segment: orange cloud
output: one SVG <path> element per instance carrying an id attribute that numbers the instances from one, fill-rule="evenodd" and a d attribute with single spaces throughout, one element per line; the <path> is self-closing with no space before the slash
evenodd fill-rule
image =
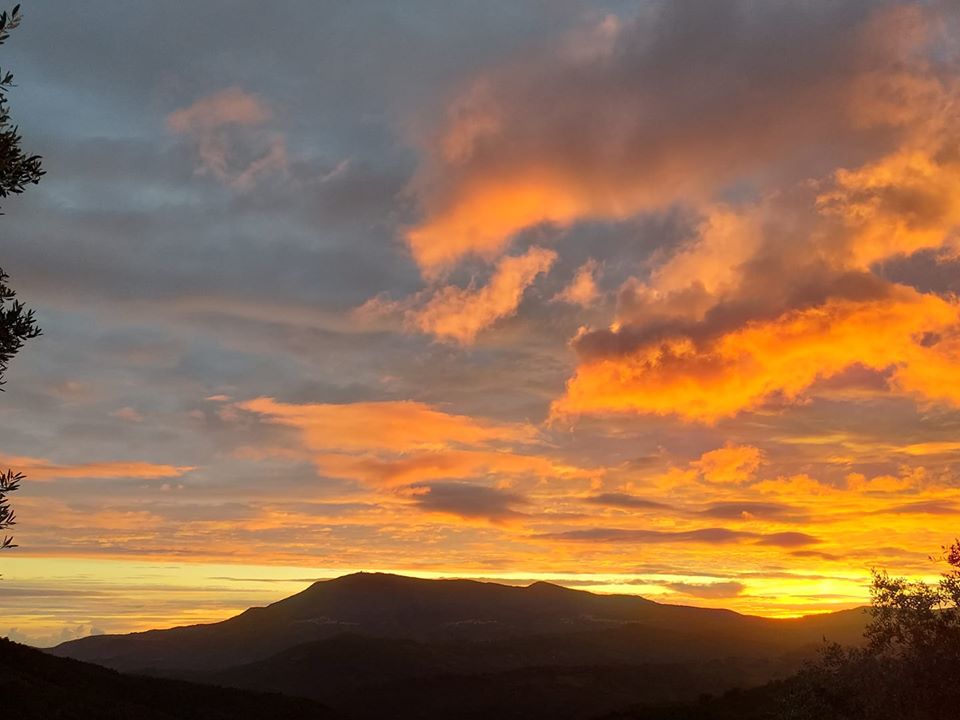
<path id="1" fill-rule="evenodd" d="M 538 247 L 532 247 L 522 255 L 500 258 L 485 286 L 476 287 L 474 280 L 466 287 L 448 285 L 422 291 L 403 299 L 395 301 L 384 295 L 373 297 L 352 312 L 353 318 L 369 327 L 375 327 L 392 318 L 401 318 L 405 330 L 429 334 L 441 340 L 467 345 L 474 343 L 480 333 L 502 319 L 515 315 L 526 291 L 539 275 L 549 272 L 557 256 L 554 251 Z"/>
<path id="2" fill-rule="evenodd" d="M 300 429 L 308 446 L 315 450 L 339 450 L 348 452 L 373 450 L 400 453 L 446 449 L 452 446 L 484 446 L 499 442 L 530 443 L 538 439 L 538 430 L 532 425 L 521 423 L 505 423 L 446 413 L 430 405 L 412 401 L 365 402 L 342 404 L 290 404 L 263 397 L 237 404 L 238 408 L 262 415 L 272 422 Z"/>
<path id="3" fill-rule="evenodd" d="M 755 447 L 747 445 L 737 445 L 728 443 L 723 447 L 703 454 L 699 460 L 692 463 L 702 474 L 707 481 L 718 483 L 741 483 L 752 478 L 763 461 L 763 452 Z"/>
<path id="4" fill-rule="evenodd" d="M 286 141 L 282 134 L 264 133 L 260 128 L 272 118 L 272 112 L 260 99 L 236 87 L 232 87 L 207 97 L 198 100 L 189 106 L 172 112 L 167 118 L 167 128 L 176 134 L 194 138 L 200 163 L 199 173 L 212 175 L 222 182 L 239 190 L 249 190 L 260 176 L 287 169 Z"/>
<path id="5" fill-rule="evenodd" d="M 352 480 L 377 487 L 396 487 L 426 481 L 486 478 L 501 483 L 508 479 L 593 479 L 603 471 L 578 467 L 537 454 L 530 446 L 542 441 L 539 431 L 532 424 L 504 423 L 445 413 L 430 405 L 408 401 L 299 405 L 280 403 L 267 397 L 237 404 L 242 409 L 263 415 L 271 421 L 300 429 L 306 451 L 243 449 L 244 456 L 255 458 L 271 455 L 310 459 L 321 475 Z"/>
<path id="6" fill-rule="evenodd" d="M 926 27 L 936 21 L 916 7 L 901 11 L 881 7 L 860 16 L 839 13 L 829 20 L 798 5 L 787 17 L 777 13 L 752 12 L 753 33 L 741 33 L 743 19 L 736 3 L 716 7 L 707 25 L 697 16 L 703 9 L 662 3 L 632 21 L 602 21 L 594 30 L 535 54 L 529 52 L 479 76 L 448 103 L 437 130 L 423 132 L 423 162 L 413 186 L 423 209 L 423 219 L 405 234 L 412 255 L 426 276 L 434 277 L 470 254 L 490 261 L 503 252 L 516 232 L 543 223 L 566 225 L 587 218 L 615 220 L 677 202 L 700 203 L 715 198 L 722 189 L 776 162 L 796 179 L 805 178 L 804 161 L 817 165 L 808 149 L 824 143 L 851 151 L 879 145 L 927 118 L 943 97 L 925 54 Z M 791 41 L 779 44 L 777 64 L 764 62 L 770 51 L 765 39 L 780 31 L 786 22 L 793 30 Z M 902 104 L 904 96 L 921 105 L 907 112 L 885 113 L 881 109 Z M 691 67 L 710 67 L 710 81 L 688 76 Z"/>
<path id="7" fill-rule="evenodd" d="M 600 294 L 596 280 L 598 269 L 598 264 L 595 260 L 591 259 L 579 267 L 570 284 L 552 298 L 552 302 L 563 302 L 584 307 L 588 307 L 596 301 Z"/>
<path id="8" fill-rule="evenodd" d="M 900 492 L 911 488 L 914 484 L 914 477 L 898 477 L 890 475 L 883 475 L 867 478 L 863 473 L 851 473 L 846 478 L 848 489 L 859 492 L 868 492 L 891 493 Z"/>
<path id="9" fill-rule="evenodd" d="M 841 170 L 836 173 L 835 188 L 822 194 L 817 200 L 821 212 L 839 217 L 846 226 L 849 238 L 846 244 L 851 262 L 867 268 L 873 263 L 900 254 L 909 255 L 920 250 L 941 248 L 960 227 L 960 162 L 942 155 L 940 146 L 928 150 L 907 149 L 855 170 Z"/>
<path id="10" fill-rule="evenodd" d="M 314 461 L 322 474 L 332 477 L 345 478 L 380 486 L 397 486 L 423 481 L 447 479 L 463 479 L 485 477 L 496 478 L 526 476 L 555 479 L 585 478 L 596 477 L 597 472 L 559 463 L 538 455 L 528 455 L 505 451 L 449 449 L 426 452 L 405 453 L 401 456 L 381 457 L 367 455 L 321 454 L 314 457 Z"/>
<path id="11" fill-rule="evenodd" d="M 254 126 L 260 125 L 272 118 L 272 113 L 257 97 L 247 93 L 237 87 L 232 87 L 207 97 L 198 100 L 188 107 L 172 112 L 167 119 L 167 125 L 172 131 L 182 134 L 204 131 L 215 130 L 227 125 Z"/>
<path id="12" fill-rule="evenodd" d="M 195 468 L 188 466 L 176 466 L 133 461 L 109 461 L 72 464 L 59 464 L 40 458 L 9 456 L 0 456 L 0 466 L 16 468 L 32 481 L 44 481 L 64 479 L 154 479 L 179 477 Z"/>
<path id="13" fill-rule="evenodd" d="M 405 313 L 408 325 L 440 339 L 451 340 L 464 344 L 470 344 L 474 342 L 478 333 L 501 319 L 515 314 L 525 291 L 540 274 L 548 272 L 557 257 L 555 252 L 534 246 L 523 255 L 503 258 L 499 261 L 488 284 L 478 289 L 447 286 L 438 289 L 422 307 L 411 309 Z"/>
<path id="14" fill-rule="evenodd" d="M 408 232 L 407 239 L 414 258 L 427 277 L 436 277 L 440 271 L 449 267 L 465 255 L 475 254 L 489 261 L 501 254 L 510 236 L 519 229 L 547 220 L 568 222 L 584 214 L 586 206 L 576 193 L 545 177 L 538 177 L 539 173 L 533 173 L 535 177 L 493 181 L 471 190 L 468 196 L 451 208 L 434 216 L 429 223 Z M 550 208 L 549 215 L 545 214 L 544 208 Z"/>
<path id="15" fill-rule="evenodd" d="M 956 301 L 923 294 L 903 286 L 893 286 L 890 298 L 866 302 L 834 300 L 813 308 L 789 311 L 773 320 L 753 322 L 699 345 L 688 337 L 672 337 L 647 343 L 624 355 L 585 361 L 567 385 L 566 394 L 552 405 L 554 415 L 599 412 L 636 412 L 680 416 L 687 419 L 709 422 L 755 408 L 776 397 L 795 400 L 820 378 L 829 378 L 856 364 L 880 371 L 894 367 L 893 386 L 923 396 L 929 389 L 924 383 L 923 365 L 945 351 L 924 344 L 931 334 L 957 332 L 960 308 Z M 951 391 L 932 391 L 931 398 L 941 398 Z M 955 363 L 952 385 L 960 382 Z"/>

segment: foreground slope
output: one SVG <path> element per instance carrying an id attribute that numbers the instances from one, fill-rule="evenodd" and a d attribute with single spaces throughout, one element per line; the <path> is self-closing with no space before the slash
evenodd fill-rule
<path id="1" fill-rule="evenodd" d="M 69 659 L 53 657 L 38 650 L 0 638 L 0 705 L 2 717 L 21 720 L 260 720 L 267 718 L 282 720 L 326 720 L 334 716 L 328 709 L 306 700 L 214 687 L 179 681 L 127 675 L 93 665 Z"/>
<path id="2" fill-rule="evenodd" d="M 590 637 L 617 636 L 621 629 L 634 633 L 633 643 L 646 643 L 649 651 L 643 660 L 660 662 L 675 658 L 677 646 L 693 643 L 698 657 L 724 657 L 729 655 L 768 656 L 796 652 L 825 638 L 843 643 L 857 642 L 863 632 L 864 616 L 859 610 L 791 620 L 777 620 L 740 615 L 731 611 L 659 604 L 636 596 L 594 594 L 541 583 L 520 587 L 464 580 L 424 580 L 393 575 L 361 573 L 315 583 L 302 592 L 263 608 L 253 608 L 223 622 L 121 635 L 96 636 L 63 643 L 50 652 L 127 671 L 211 671 L 264 660 L 293 647 L 347 633 L 376 638 L 402 638 L 428 643 L 497 642 L 527 637 L 578 635 L 589 645 Z"/>
<path id="3" fill-rule="evenodd" d="M 549 718 L 590 719 L 628 706 L 688 702 L 703 694 L 719 694 L 731 688 L 759 685 L 774 676 L 785 676 L 795 668 L 796 662 L 730 657 L 707 660 L 713 650 L 697 637 L 682 638 L 672 631 L 653 631 L 643 626 L 628 625 L 617 629 L 478 642 L 436 643 L 346 635 L 299 645 L 265 660 L 214 672 L 186 674 L 191 680 L 305 697 L 322 702 L 349 720 L 371 720 L 375 718 Z M 665 643 L 671 645 L 668 660 L 653 649 Z"/>

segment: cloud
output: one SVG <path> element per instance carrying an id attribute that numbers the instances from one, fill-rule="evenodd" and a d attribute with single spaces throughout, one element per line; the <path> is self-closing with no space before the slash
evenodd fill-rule
<path id="1" fill-rule="evenodd" d="M 699 459 L 690 465 L 697 469 L 708 482 L 725 483 L 741 483 L 751 479 L 758 469 L 763 461 L 763 452 L 754 446 L 727 444 L 723 447 L 704 453 Z"/>
<path id="2" fill-rule="evenodd" d="M 855 492 L 878 492 L 883 493 L 900 492 L 915 486 L 917 478 L 909 476 L 898 477 L 890 475 L 883 475 L 867 478 L 863 473 L 852 473 L 846 476 L 847 488 Z"/>
<path id="3" fill-rule="evenodd" d="M 727 582 L 700 583 L 678 582 L 664 582 L 659 584 L 675 592 L 699 598 L 714 599 L 720 599 L 734 597 L 743 593 L 746 587 L 743 583 L 732 581 Z"/>
<path id="4" fill-rule="evenodd" d="M 562 302 L 583 307 L 588 307 L 595 303 L 600 294 L 596 279 L 598 271 L 598 264 L 596 260 L 590 259 L 578 268 L 571 283 L 553 297 L 551 302 Z"/>
<path id="5" fill-rule="evenodd" d="M 167 119 L 167 125 L 173 131 L 181 134 L 214 131 L 229 125 L 246 126 L 258 126 L 271 119 L 272 113 L 258 98 L 245 92 L 237 87 L 232 87 L 210 96 L 199 99 L 189 106 L 172 112 Z"/>
<path id="6" fill-rule="evenodd" d="M 125 406 L 111 413 L 112 416 L 124 421 L 138 423 L 143 422 L 144 418 L 143 415 L 133 408 L 128 406 Z"/>
<path id="7" fill-rule="evenodd" d="M 956 502 L 931 500 L 929 501 L 918 501 L 899 505 L 879 511 L 881 513 L 904 514 L 939 515 L 955 516 L 960 510 L 960 506 Z"/>
<path id="8" fill-rule="evenodd" d="M 167 127 L 171 132 L 194 139 L 200 163 L 199 173 L 211 175 L 225 184 L 239 190 L 250 190 L 260 176 L 287 170 L 286 140 L 282 134 L 265 132 L 262 126 L 272 119 L 272 111 L 258 98 L 235 86 L 195 101 L 190 105 L 170 113 L 167 118 Z"/>
<path id="9" fill-rule="evenodd" d="M 760 535 L 756 542 L 759 545 L 764 545 L 789 548 L 790 547 L 798 547 L 821 542 L 818 538 L 802 532 L 779 532 L 764 535 Z"/>
<path id="10" fill-rule="evenodd" d="M 445 286 L 434 291 L 423 305 L 407 311 L 405 315 L 408 326 L 443 340 L 451 340 L 465 345 L 473 343 L 479 333 L 499 320 L 515 314 L 525 291 L 534 281 L 538 275 L 548 272 L 557 257 L 554 251 L 534 246 L 521 256 L 502 258 L 498 263 L 487 285 L 479 288 L 469 287 Z"/>
<path id="11" fill-rule="evenodd" d="M 6 398 L 16 417 L 4 428 L 4 449 L 78 474 L 103 474 L 99 461 L 136 458 L 138 448 L 151 447 L 150 459 L 199 468 L 183 478 L 26 483 L 17 500 L 23 569 L 46 577 L 76 574 L 80 557 L 109 558 L 111 571 L 129 578 L 133 564 L 178 565 L 181 560 L 565 578 L 573 568 L 604 591 L 642 564 L 650 576 L 699 584 L 752 572 L 748 593 L 719 603 L 744 612 L 803 613 L 825 586 L 817 571 L 829 563 L 851 605 L 863 602 L 867 566 L 921 576 L 930 570 L 925 556 L 955 531 L 959 341 L 944 311 L 957 309 L 956 27 L 942 30 L 925 19 L 957 4 L 922 1 L 901 11 L 886 2 L 687 1 L 616 4 L 620 18 L 594 15 L 580 3 L 516 4 L 508 14 L 482 3 L 432 3 L 429 27 L 352 5 L 332 18 L 328 7 L 272 8 L 271 24 L 284 29 L 284 44 L 263 34 L 254 4 L 241 0 L 229 17 L 203 0 L 182 27 L 152 4 L 39 4 L 30 26 L 56 42 L 9 48 L 37 80 L 38 103 L 25 103 L 20 121 L 33 132 L 58 171 L 7 209 L 6 268 L 44 319 L 45 337 L 26 349 Z M 160 589 L 144 611 L 143 592 L 102 588 L 115 598 L 107 628 L 123 631 L 218 620 L 227 612 L 222 592 L 202 594 L 210 571 L 183 593 Z M 531 534 L 607 527 L 673 533 L 712 527 L 759 533 L 718 543 L 531 541 Z M 608 398 L 584 410 L 573 432 L 538 426 L 566 380 L 610 362 L 602 387 Z M 557 253 L 550 267 L 515 292 L 492 293 L 491 280 L 503 260 L 529 256 L 531 247 Z M 347 311 L 376 294 L 388 312 L 372 333 Z M 443 337 L 415 323 L 429 303 L 454 332 Z M 239 608 L 271 601 L 268 594 L 230 593 L 228 605 Z M 39 598 L 24 598 L 22 614 L 54 621 Z M 243 90 L 211 103 L 207 92 L 247 78 Z M 263 413 L 239 408 L 234 401 L 270 395 Z M 417 507 L 410 485 L 450 512 Z M 100 596 L 66 619 L 99 617 Z M 806 538 L 775 534 L 798 529 L 824 542 L 792 547 Z M 910 479 L 900 465 L 927 465 L 927 475 Z M 184 110 L 165 128 L 156 108 Z M 658 357 L 635 383 L 637 358 Z M 7 625 L 35 634 L 32 624 L 12 615 Z M 181 37 L 181 52 L 171 54 L 161 38 Z M 788 328 L 809 332 L 814 354 Z M 754 468 L 748 449 L 763 448 L 763 463 Z M 134 32 L 151 12 L 149 37 Z M 353 62 L 357 46 L 377 62 Z"/>
<path id="12" fill-rule="evenodd" d="M 32 481 L 47 481 L 65 479 L 155 479 L 180 477 L 195 468 L 188 466 L 176 466 L 134 461 L 105 461 L 69 464 L 59 464 L 40 458 L 9 456 L 0 456 L 0 465 L 16 468 Z"/>
<path id="13" fill-rule="evenodd" d="M 424 511 L 450 514 L 465 518 L 481 518 L 496 522 L 502 522 L 523 516 L 515 507 L 525 505 L 530 502 L 521 495 L 513 492 L 469 483 L 419 483 L 409 487 L 407 493 L 418 508 Z"/>
<path id="14" fill-rule="evenodd" d="M 597 495 L 591 496 L 585 499 L 585 502 L 592 504 L 629 509 L 637 509 L 656 510 L 669 509 L 670 506 L 664 503 L 655 501 L 625 493 L 602 493 Z"/>
<path id="15" fill-rule="evenodd" d="M 466 287 L 447 285 L 422 291 L 397 302 L 381 296 L 372 298 L 355 310 L 354 315 L 361 321 L 369 324 L 393 315 L 401 316 L 406 330 L 431 335 L 440 340 L 465 345 L 473 344 L 480 333 L 500 320 L 515 315 L 526 291 L 539 275 L 549 272 L 557 256 L 554 251 L 538 247 L 533 247 L 521 255 L 501 258 L 497 263 L 486 285 L 477 287 L 473 281 Z"/>
<path id="16" fill-rule="evenodd" d="M 681 334 L 649 342 L 618 355 L 585 359 L 567 385 L 565 395 L 553 404 L 555 416 L 580 413 L 631 412 L 679 416 L 686 419 L 711 423 L 746 410 L 753 410 L 772 400 L 795 401 L 818 380 L 835 376 L 852 366 L 862 366 L 878 372 L 892 370 L 891 387 L 923 399 L 955 400 L 954 383 L 944 383 L 956 372 L 949 367 L 955 361 L 953 343 L 927 345 L 926 338 L 957 331 L 960 307 L 953 299 L 924 294 L 903 286 L 892 286 L 886 299 L 868 301 L 830 300 L 819 306 L 787 312 L 773 320 L 752 322 L 703 343 Z"/>
<path id="17" fill-rule="evenodd" d="M 816 384 L 857 368 L 888 375 L 890 390 L 929 402 L 960 403 L 955 373 L 960 351 L 960 306 L 954 296 L 887 280 L 882 264 L 926 251 L 951 259 L 960 229 L 960 161 L 953 149 L 960 120 L 953 111 L 957 84 L 939 76 L 927 47 L 913 42 L 902 66 L 889 66 L 897 82 L 876 71 L 857 82 L 878 83 L 891 92 L 902 82 L 912 87 L 924 110 L 896 120 L 901 127 L 896 143 L 874 158 L 802 182 L 768 186 L 760 198 L 739 204 L 707 203 L 693 237 L 679 249 L 654 257 L 648 278 L 632 278 L 620 288 L 616 320 L 607 328 L 583 329 L 573 341 L 581 362 L 564 395 L 554 406 L 555 414 L 625 412 L 676 416 L 709 423 L 766 405 L 801 401 Z M 892 10 L 878 17 L 868 28 L 913 17 Z M 874 51 L 883 53 L 883 43 L 876 37 Z M 922 12 L 911 21 L 925 25 Z M 904 68 L 910 80 L 896 74 Z"/>
<path id="18" fill-rule="evenodd" d="M 696 203 L 711 199 L 733 184 L 780 175 L 800 179 L 832 159 L 855 158 L 895 136 L 902 126 L 917 122 L 938 91 L 927 58 L 916 57 L 929 21 L 919 6 L 899 7 L 891 3 L 757 3 L 737 0 L 719 3 L 653 2 L 631 19 L 608 18 L 544 49 L 524 52 L 479 75 L 449 102 L 433 129 L 422 131 L 423 162 L 413 186 L 423 209 L 423 219 L 406 233 L 412 255 L 426 275 L 437 274 L 467 255 L 495 259 L 518 231 L 542 223 L 568 224 L 586 218 L 617 220 L 680 201 Z M 906 97 L 918 104 L 907 111 L 887 112 Z"/>
<path id="19" fill-rule="evenodd" d="M 539 433 L 534 426 L 523 423 L 500 422 L 447 413 L 434 406 L 414 401 L 392 401 L 333 404 L 299 404 L 279 402 L 271 398 L 263 397 L 235 404 L 237 408 L 263 416 L 267 421 L 296 428 L 302 432 L 305 442 L 311 449 L 352 451 L 365 450 L 380 450 L 397 453 L 446 449 L 452 446 L 483 446 L 499 442 L 531 443 L 537 440 Z"/>
<path id="20" fill-rule="evenodd" d="M 438 449 L 424 452 L 406 452 L 400 455 L 324 453 L 312 457 L 320 473 L 330 477 L 351 479 L 379 486 L 397 486 L 423 480 L 462 479 L 481 477 L 532 477 L 553 479 L 586 478 L 596 477 L 598 472 L 572 466 L 535 454 L 522 454 L 501 450 L 455 449 Z"/>
<path id="21" fill-rule="evenodd" d="M 699 513 L 705 516 L 713 518 L 730 520 L 737 519 L 752 519 L 756 518 L 768 520 L 779 520 L 784 521 L 797 520 L 799 515 L 797 508 L 784 504 L 747 501 L 731 501 L 713 504 Z"/>
<path id="22" fill-rule="evenodd" d="M 263 416 L 270 422 L 299 429 L 305 449 L 267 448 L 261 452 L 310 459 L 323 476 L 348 479 L 380 487 L 395 487 L 425 480 L 520 477 L 553 478 L 595 478 L 603 471 L 578 467 L 549 458 L 541 453 L 543 439 L 537 427 L 524 423 L 509 423 L 446 413 L 431 405 L 409 401 L 366 402 L 339 404 L 284 404 L 269 397 L 235 404 L 237 408 Z"/>
<path id="23" fill-rule="evenodd" d="M 689 543 L 715 545 L 737 543 L 744 541 L 751 541 L 757 544 L 784 547 L 793 547 L 819 543 L 818 539 L 808 534 L 796 532 L 788 532 L 765 534 L 743 531 L 736 531 L 724 528 L 702 528 L 690 530 L 666 531 L 629 529 L 591 528 L 593 529 L 575 530 L 537 536 L 549 539 L 563 541 L 605 543 L 658 544 Z"/>

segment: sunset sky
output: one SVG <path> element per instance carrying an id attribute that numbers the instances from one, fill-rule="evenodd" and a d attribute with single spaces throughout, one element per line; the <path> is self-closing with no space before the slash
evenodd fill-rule
<path id="1" fill-rule="evenodd" d="M 12 363 L 0 404 L 0 463 L 29 477 L 15 496 L 17 549 L 0 555 L 0 634 L 42 646 L 93 632 L 119 632 L 218 619 L 296 592 L 315 579 L 361 570 L 558 584 L 775 616 L 827 611 L 865 603 L 872 566 L 915 577 L 937 575 L 932 556 L 957 533 L 960 504 L 960 49 L 960 7 L 956 2 L 768 1 L 319 2 L 34 0 L 0 58 L 17 79 L 10 101 L 27 149 L 45 156 L 42 185 L 3 203 L 0 263 L 45 330 Z"/>

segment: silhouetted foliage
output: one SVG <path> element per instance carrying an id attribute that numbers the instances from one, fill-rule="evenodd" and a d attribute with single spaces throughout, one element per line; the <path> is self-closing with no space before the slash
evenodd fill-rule
<path id="1" fill-rule="evenodd" d="M 43 174 L 40 155 L 26 155 L 21 148 L 21 138 L 18 126 L 11 124 L 8 93 L 13 84 L 13 76 L 11 72 L 0 69 L 0 199 L 23 192 L 26 185 L 38 183 Z M 15 291 L 7 285 L 8 276 L 0 267 L 0 392 L 5 381 L 4 375 L 12 358 L 17 354 L 27 340 L 38 336 L 42 333 L 36 323 L 34 311 L 26 308 L 16 297 Z M 17 489 L 24 476 L 9 470 L 4 474 L 0 474 L 0 530 L 5 530 L 15 523 L 14 514 L 9 505 L 9 494 Z M 0 46 L 8 39 L 11 30 L 15 29 L 21 22 L 20 6 L 16 5 L 11 13 L 0 12 Z M 10 537 L 4 535 L 0 541 L 0 550 L 15 547 Z"/>
<path id="2" fill-rule="evenodd" d="M 15 515 L 12 509 L 9 505 L 8 494 L 18 490 L 20 481 L 24 478 L 21 474 L 8 469 L 6 473 L 0 472 L 0 530 L 5 530 L 15 524 Z M 16 547 L 13 543 L 11 537 L 3 535 L 0 541 L 0 549 L 5 549 Z"/>
<path id="3" fill-rule="evenodd" d="M 26 155 L 21 148 L 21 137 L 17 126 L 11 124 L 7 93 L 13 85 L 13 76 L 11 72 L 0 69 L 0 198 L 23 192 L 26 185 L 38 183 L 44 172 L 41 167 L 41 158 L 36 155 Z M 6 11 L 0 13 L 0 45 L 7 40 L 10 32 L 20 24 L 22 18 L 18 4 L 9 15 Z"/>
<path id="4" fill-rule="evenodd" d="M 799 720 L 830 718 L 837 720 L 943 720 L 960 716 L 960 540 L 943 549 L 943 559 L 951 567 L 935 585 L 891 577 L 885 572 L 875 572 L 872 590 L 872 617 L 866 631 L 866 646 L 847 650 L 837 645 L 828 645 L 817 661 L 809 664 L 799 673 L 786 699 L 784 719 Z"/>
<path id="5" fill-rule="evenodd" d="M 6 284 L 8 276 L 0 267 L 0 391 L 5 381 L 4 376 L 10 362 L 28 340 L 40 335 L 41 331 L 37 325 L 34 311 L 25 308 L 23 304 L 17 300 L 15 291 Z"/>

